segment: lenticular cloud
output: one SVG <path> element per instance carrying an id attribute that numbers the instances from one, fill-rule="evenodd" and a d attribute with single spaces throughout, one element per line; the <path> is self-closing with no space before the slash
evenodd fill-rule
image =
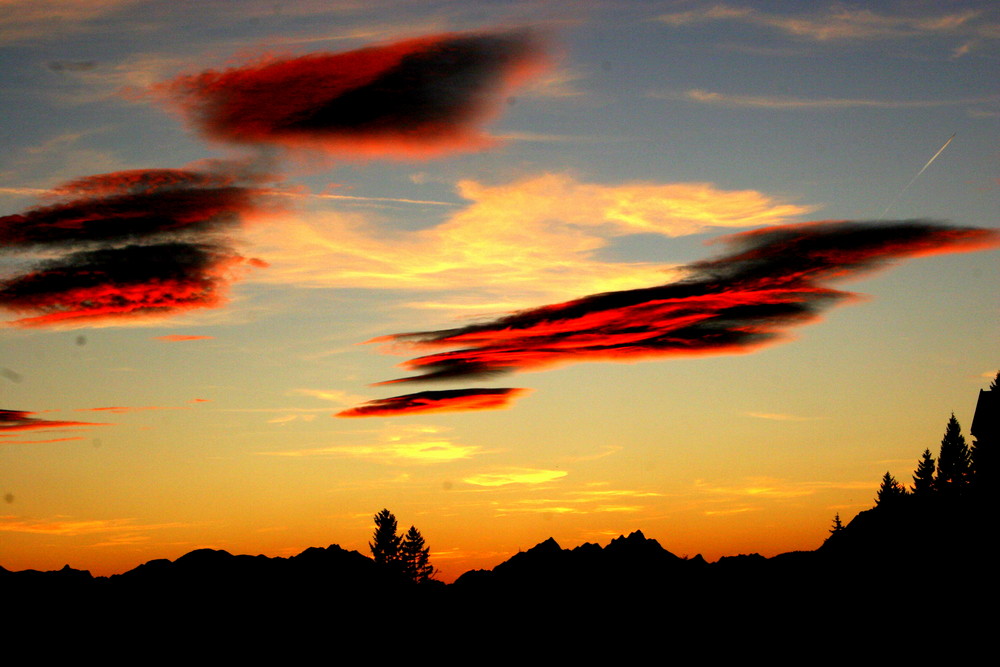
<path id="1" fill-rule="evenodd" d="M 491 144 L 490 138 L 479 131 L 479 125 L 499 111 L 508 91 L 541 69 L 545 63 L 538 41 L 525 31 L 475 34 L 442 34 L 339 53 L 313 54 L 295 58 L 273 58 L 243 67 L 183 76 L 158 87 L 176 101 L 195 126 L 207 137 L 228 142 L 277 145 L 288 148 L 309 148 L 350 155 L 421 157 L 462 150 L 474 150 Z"/>
<path id="2" fill-rule="evenodd" d="M 344 417 L 396 416 L 404 414 L 499 409 L 508 407 L 514 398 L 529 390 L 519 388 L 474 388 L 437 391 L 427 391 L 370 401 L 362 405 L 340 412 L 335 416 Z"/>
<path id="3" fill-rule="evenodd" d="M 992 230 L 954 227 L 924 220 L 889 222 L 830 222 L 775 226 L 725 237 L 732 252 L 715 259 L 694 263 L 686 267 L 687 278 L 677 282 L 648 288 L 598 294 L 563 303 L 526 310 L 487 323 L 446 330 L 399 334 L 371 341 L 407 343 L 416 348 L 455 348 L 408 361 L 402 366 L 419 374 L 385 383 L 476 377 L 582 361 L 607 360 L 625 361 L 656 357 L 747 352 L 785 337 L 789 328 L 817 319 L 819 311 L 851 299 L 855 294 L 832 289 L 828 283 L 855 277 L 905 258 L 942 253 L 977 250 L 1000 245 L 1000 234 Z"/>
<path id="4" fill-rule="evenodd" d="M 255 206 L 256 188 L 246 182 L 248 177 L 216 172 L 158 169 L 121 172 L 87 177 L 61 186 L 51 193 L 52 203 L 0 218 L 0 254 L 19 252 L 20 269 L 0 276 L 0 308 L 25 316 L 12 323 L 21 326 L 42 326 L 60 323 L 167 314 L 189 309 L 218 306 L 237 267 L 245 263 L 260 265 L 259 260 L 246 260 L 230 248 L 229 234 Z"/>

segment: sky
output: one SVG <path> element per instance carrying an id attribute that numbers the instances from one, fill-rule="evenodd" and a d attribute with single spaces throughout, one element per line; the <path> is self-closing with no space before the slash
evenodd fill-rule
<path id="1" fill-rule="evenodd" d="M 967 428 L 978 394 L 998 372 L 1000 252 L 1000 8 L 992 1 L 845 3 L 652 1 L 510 2 L 317 1 L 3 0 L 0 18 L 0 491 L 0 565 L 12 570 L 75 567 L 103 576 L 200 548 L 283 557 L 330 543 L 367 553 L 375 513 L 385 507 L 424 535 L 442 579 L 495 565 L 551 536 L 566 548 L 640 530 L 677 555 L 706 557 L 816 549 L 838 513 L 845 520 L 870 507 L 884 471 L 907 483 L 925 447 L 936 452 L 951 413 Z"/>

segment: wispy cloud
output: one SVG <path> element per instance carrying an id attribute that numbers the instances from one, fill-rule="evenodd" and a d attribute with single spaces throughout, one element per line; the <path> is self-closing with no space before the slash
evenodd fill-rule
<path id="1" fill-rule="evenodd" d="M 694 489 L 700 493 L 720 496 L 760 498 L 765 499 L 787 499 L 808 496 L 827 490 L 856 490 L 871 489 L 871 481 L 857 482 L 793 482 L 788 480 L 766 477 L 755 477 L 745 479 L 742 483 L 734 485 L 721 485 L 713 484 L 701 479 L 695 480 Z"/>
<path id="2" fill-rule="evenodd" d="M 568 472 L 557 470 L 522 468 L 512 468 L 506 470 L 494 472 L 477 474 L 463 479 L 465 483 L 477 486 L 492 487 L 498 487 L 513 484 L 543 484 L 557 480 L 566 476 Z"/>
<path id="3" fill-rule="evenodd" d="M 357 458 L 390 465 L 447 463 L 471 458 L 481 453 L 481 447 L 457 444 L 445 439 L 422 438 L 411 437 L 406 439 L 365 445 L 339 445 L 317 448 L 287 451 L 263 452 L 261 455 L 299 458 L 306 457 L 340 457 Z"/>
<path id="4" fill-rule="evenodd" d="M 141 411 L 160 410 L 190 409 L 190 406 L 111 406 L 109 407 L 79 408 L 74 411 L 97 412 L 106 412 L 116 414 L 122 414 Z"/>
<path id="5" fill-rule="evenodd" d="M 881 109 L 924 108 L 954 106 L 964 106 L 983 103 L 995 103 L 1000 97 L 965 98 L 932 100 L 890 100 L 855 98 L 802 98 L 787 96 L 744 95 L 728 94 L 697 89 L 692 89 L 679 94 L 663 93 L 652 93 L 652 97 L 659 97 L 669 99 L 681 99 L 697 103 L 721 106 L 785 110 L 826 110 L 848 108 L 870 108 Z"/>
<path id="6" fill-rule="evenodd" d="M 782 413 L 749 412 L 744 413 L 747 416 L 755 418 L 776 421 L 811 421 L 817 418 L 800 416 Z"/>
<path id="7" fill-rule="evenodd" d="M 333 403 L 337 405 L 347 406 L 370 400 L 368 397 L 358 394 L 354 394 L 341 390 L 324 390 L 300 388 L 289 392 L 295 395 L 302 395 Z"/>
<path id="8" fill-rule="evenodd" d="M 14 516 L 1 516 L 0 521 L 0 532 L 15 532 L 32 533 L 59 536 L 74 536 L 92 534 L 158 530 L 168 528 L 184 527 L 190 524 L 174 523 L 152 524 L 137 524 L 133 518 L 98 520 L 86 520 L 72 519 L 68 517 L 55 517 L 51 519 L 25 519 Z"/>
<path id="9" fill-rule="evenodd" d="M 707 183 L 630 183 L 618 185 L 583 183 L 566 174 L 542 174 L 499 186 L 469 180 L 458 183 L 458 194 L 470 202 L 435 226 L 412 232 L 389 232 L 360 214 L 330 213 L 304 214 L 275 225 L 255 225 L 245 232 L 256 253 L 267 258 L 271 268 L 254 276 L 258 280 L 314 287 L 405 289 L 449 289 L 459 294 L 445 301 L 416 302 L 412 305 L 429 308 L 506 310 L 553 298 L 568 298 L 582 293 L 629 289 L 663 281 L 668 267 L 661 263 L 604 261 L 596 255 L 617 238 L 646 233 L 670 237 L 716 229 L 781 224 L 813 210 L 809 207 L 789 204 L 753 190 L 724 190 Z"/>
<path id="10" fill-rule="evenodd" d="M 814 5 L 803 5 L 800 11 L 781 13 L 767 12 L 748 7 L 719 4 L 691 10 L 664 13 L 657 20 L 674 27 L 700 23 L 724 21 L 744 23 L 770 28 L 794 38 L 819 42 L 830 42 L 852 40 L 880 40 L 935 35 L 991 34 L 995 29 L 995 24 L 979 10 L 971 9 L 952 11 L 893 13 L 873 11 L 869 9 L 835 5 L 817 12 Z"/>
<path id="11" fill-rule="evenodd" d="M 154 337 L 154 340 L 165 342 L 185 342 L 205 340 L 211 340 L 215 338 L 214 336 L 206 335 L 186 335 L 173 334 Z"/>
<path id="12" fill-rule="evenodd" d="M 15 43 L 28 40 L 47 39 L 54 39 L 61 35 L 88 30 L 92 21 L 109 15 L 125 7 L 138 4 L 144 0 L 6 0 L 0 13 L 0 43 Z"/>
<path id="13" fill-rule="evenodd" d="M 499 515 L 523 513 L 546 514 L 573 514 L 580 515 L 614 513 L 641 513 L 648 507 L 640 502 L 646 499 L 661 497 L 661 493 L 623 489 L 609 489 L 597 491 L 571 491 L 562 493 L 555 497 L 537 498 L 526 498 L 496 506 L 495 511 Z M 629 499 L 632 503 L 626 504 Z"/>

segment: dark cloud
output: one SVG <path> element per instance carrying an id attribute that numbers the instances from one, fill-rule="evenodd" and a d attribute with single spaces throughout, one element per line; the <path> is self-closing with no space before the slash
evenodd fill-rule
<path id="1" fill-rule="evenodd" d="M 34 430 L 58 430 L 83 427 L 109 425 L 105 423 L 82 422 L 76 421 L 63 421 L 40 419 L 32 416 L 37 412 L 0 409 L 0 437 L 9 437 L 15 432 Z"/>
<path id="2" fill-rule="evenodd" d="M 649 288 L 599 294 L 564 303 L 523 311 L 486 323 L 453 329 L 393 335 L 372 341 L 408 342 L 417 348 L 458 348 L 413 359 L 402 366 L 420 374 L 386 383 L 471 377 L 592 360 L 631 360 L 656 357 L 744 352 L 782 339 L 789 328 L 816 319 L 820 311 L 854 297 L 853 293 L 833 290 L 826 283 L 855 277 L 908 257 L 983 249 L 1000 245 L 1000 234 L 992 230 L 954 227 L 932 222 L 918 220 L 894 222 L 825 222 L 771 227 L 725 237 L 732 251 L 722 257 L 689 265 L 686 280 Z"/>
<path id="3" fill-rule="evenodd" d="M 0 276 L 0 308 L 31 316 L 13 322 L 18 326 L 37 326 L 114 317 L 161 315 L 187 309 L 218 306 L 237 264 L 263 264 L 258 260 L 245 260 L 229 247 L 233 228 L 256 208 L 258 177 L 235 166 L 205 170 L 156 169 L 129 171 L 90 176 L 60 186 L 47 197 L 55 202 L 0 218 L 0 252 L 41 251 L 55 258 L 41 259 L 14 275 Z"/>
<path id="4" fill-rule="evenodd" d="M 362 405 L 338 413 L 336 417 L 354 417 L 395 416 L 404 414 L 499 409 L 508 407 L 514 398 L 529 390 L 518 388 L 473 388 L 438 391 L 428 391 L 382 399 L 372 400 Z"/>
<path id="5" fill-rule="evenodd" d="M 0 308 L 20 313 L 39 313 L 35 316 L 16 320 L 14 324 L 25 326 L 41 326 L 74 320 L 89 320 L 116 317 L 163 314 L 195 308 L 213 307 L 219 304 L 236 265 L 243 263 L 245 259 L 223 247 L 185 242 L 174 242 L 165 244 L 137 245 L 78 252 L 43 263 L 34 270 L 0 282 Z"/>
<path id="6" fill-rule="evenodd" d="M 502 108 L 511 88 L 541 69 L 544 59 L 538 41 L 525 31 L 488 34 L 442 34 L 339 53 L 314 54 L 296 58 L 273 59 L 239 68 L 180 77 L 158 88 L 176 100 L 204 135 L 218 140 L 254 144 L 261 143 L 310 148 L 346 154 L 421 156 L 479 148 L 491 142 L 477 127 Z"/>
<path id="7" fill-rule="evenodd" d="M 238 183 L 235 176 L 182 170 L 161 169 L 117 172 L 89 177 L 64 184 L 51 193 L 60 202 L 33 208 L 23 213 L 0 217 L 0 251 L 37 247 L 53 248 L 91 246 L 111 243 L 134 242 L 153 237 L 159 238 L 201 234 L 234 224 L 240 216 L 254 209 L 255 188 Z"/>

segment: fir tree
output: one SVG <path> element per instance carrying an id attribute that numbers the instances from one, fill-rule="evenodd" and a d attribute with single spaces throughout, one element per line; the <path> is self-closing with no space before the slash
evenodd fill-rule
<path id="1" fill-rule="evenodd" d="M 883 477 L 881 485 L 876 496 L 876 506 L 888 507 L 896 505 L 898 501 L 907 495 L 905 488 L 899 484 L 895 478 L 887 471 Z"/>
<path id="2" fill-rule="evenodd" d="M 925 449 L 912 478 L 913 482 L 912 492 L 915 496 L 922 497 L 929 495 L 933 492 L 934 488 L 935 461 L 929 449 Z"/>
<path id="3" fill-rule="evenodd" d="M 829 531 L 832 535 L 844 530 L 844 527 L 839 516 L 839 512 L 835 514 L 835 515 L 832 527 Z"/>
<path id="4" fill-rule="evenodd" d="M 415 527 L 411 526 L 402 541 L 400 548 L 400 560 L 402 573 L 407 579 L 416 583 L 422 583 L 428 580 L 433 575 L 434 569 L 429 562 L 429 548 L 425 544 L 425 540 Z"/>
<path id="5" fill-rule="evenodd" d="M 391 568 L 397 568 L 399 564 L 399 554 L 402 538 L 397 535 L 397 519 L 388 509 L 384 509 L 374 516 L 374 521 L 376 526 L 372 540 L 369 544 L 375 563 L 381 566 Z"/>
<path id="6" fill-rule="evenodd" d="M 948 493 L 958 493 L 970 483 L 971 455 L 958 421 L 952 413 L 943 438 L 937 464 L 937 472 L 934 482 L 935 488 L 940 491 Z"/>

